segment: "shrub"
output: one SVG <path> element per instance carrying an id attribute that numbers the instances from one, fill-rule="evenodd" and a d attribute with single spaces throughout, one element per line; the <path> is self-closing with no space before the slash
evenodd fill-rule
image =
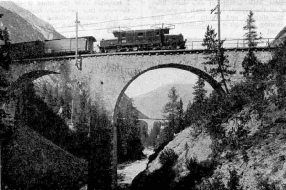
<path id="1" fill-rule="evenodd" d="M 204 178 L 207 178 L 211 176 L 212 175 L 216 165 L 213 161 L 204 161 L 200 163 L 199 164 L 196 158 L 191 158 L 191 159 L 187 161 L 187 169 L 189 170 L 189 174 L 180 180 L 179 183 L 176 184 L 176 188 L 173 188 L 177 190 L 194 189 L 198 189 L 197 186 L 200 189 L 208 189 L 209 184 L 202 183 Z"/>
<path id="2" fill-rule="evenodd" d="M 170 167 L 174 165 L 178 158 L 178 155 L 173 151 L 175 150 L 170 149 L 166 149 L 160 154 L 159 158 L 159 162 L 163 165 L 162 166 Z"/>
<path id="3" fill-rule="evenodd" d="M 266 178 L 262 179 L 258 181 L 258 185 L 257 186 L 258 190 L 278 190 L 279 188 L 275 186 L 275 185 L 274 183 L 270 183 L 268 178 L 264 179 Z"/>
<path id="4" fill-rule="evenodd" d="M 241 190 L 242 188 L 239 183 L 240 180 L 240 176 L 238 175 L 236 170 L 234 169 L 229 171 L 230 177 L 230 178 L 227 185 L 229 190 Z"/>
<path id="5" fill-rule="evenodd" d="M 212 188 L 210 189 L 219 190 L 227 190 L 227 189 L 222 181 L 222 177 L 219 175 L 218 175 L 214 177 L 211 185 Z"/>

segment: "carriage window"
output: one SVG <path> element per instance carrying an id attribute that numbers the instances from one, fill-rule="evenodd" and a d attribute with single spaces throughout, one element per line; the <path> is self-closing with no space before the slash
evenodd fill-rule
<path id="1" fill-rule="evenodd" d="M 138 33 L 138 37 L 143 37 L 143 33 Z"/>
<path id="2" fill-rule="evenodd" d="M 121 36 L 123 37 L 121 38 L 123 38 L 127 37 L 126 36 L 125 32 L 124 34 L 123 32 Z"/>
<path id="3" fill-rule="evenodd" d="M 159 36 L 160 34 L 158 30 L 156 33 L 156 36 Z"/>

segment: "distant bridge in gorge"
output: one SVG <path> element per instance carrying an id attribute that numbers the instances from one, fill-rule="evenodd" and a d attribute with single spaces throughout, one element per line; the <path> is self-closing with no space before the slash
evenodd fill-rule
<path id="1" fill-rule="evenodd" d="M 169 121 L 169 119 L 163 118 L 149 118 L 143 119 L 145 118 L 140 118 L 137 120 L 152 120 L 165 121 Z"/>
<path id="2" fill-rule="evenodd" d="M 103 53 L 80 55 L 79 59 L 81 66 L 81 71 L 75 65 L 75 56 L 65 56 L 23 60 L 15 61 L 11 64 L 11 68 L 8 75 L 10 81 L 14 81 L 24 74 L 36 70 L 46 70 L 55 71 L 61 74 L 46 76 L 34 81 L 35 86 L 41 87 L 44 84 L 58 87 L 59 92 L 63 92 L 67 88 L 73 89 L 73 93 L 85 91 L 92 104 L 96 105 L 99 112 L 106 113 L 113 119 L 113 124 L 117 122 L 117 115 L 119 108 L 119 103 L 125 91 L 131 83 L 141 75 L 149 71 L 164 68 L 174 68 L 188 71 L 199 76 L 209 83 L 217 92 L 223 94 L 224 90 L 215 79 L 210 76 L 204 69 L 205 65 L 201 64 L 205 61 L 206 54 L 204 49 L 188 49 L 184 50 L 165 50 L 157 51 L 129 52 Z M 241 74 L 242 68 L 241 64 L 247 52 L 247 48 L 240 47 L 238 48 L 227 48 L 225 53 L 227 56 L 232 69 L 236 70 L 236 74 L 232 78 L 232 83 L 239 82 L 242 78 Z M 115 188 L 116 184 L 117 148 L 117 132 L 116 125 L 113 125 L 113 159 L 112 164 L 113 172 L 111 176 L 112 184 L 105 189 Z M 259 47 L 255 48 L 255 54 L 259 60 L 265 63 L 271 59 L 273 47 Z M 155 120 L 162 120 L 159 118 L 152 118 Z"/>

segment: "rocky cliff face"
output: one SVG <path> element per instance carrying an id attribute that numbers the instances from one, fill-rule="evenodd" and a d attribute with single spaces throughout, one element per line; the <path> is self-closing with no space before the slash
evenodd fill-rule
<path id="1" fill-rule="evenodd" d="M 263 183 L 271 184 L 278 189 L 284 189 L 286 181 L 286 140 L 285 136 L 286 132 L 285 128 L 286 126 L 286 108 L 278 109 L 275 105 L 269 104 L 262 113 L 251 107 L 246 107 L 240 112 L 229 119 L 223 125 L 226 130 L 226 136 L 229 136 L 233 130 L 237 130 L 238 126 L 243 124 L 243 128 L 249 131 L 247 142 L 251 142 L 251 146 L 244 148 L 245 152 L 242 151 L 243 148 L 231 151 L 225 151 L 220 153 L 217 166 L 212 175 L 207 179 L 211 184 L 215 178 L 219 177 L 226 187 L 230 177 L 230 171 L 235 169 L 239 178 L 239 183 L 243 190 L 254 189 L 262 189 L 257 186 Z M 162 168 L 159 157 L 164 150 L 171 149 L 179 156 L 172 169 L 175 173 L 174 181 L 178 181 L 190 172 L 185 163 L 192 158 L 196 158 L 199 164 L 212 158 L 214 142 L 210 136 L 204 133 L 198 134 L 190 127 L 177 135 L 158 155 L 153 161 L 149 163 L 143 175 L 136 177 L 136 182 L 140 181 L 140 176 L 144 183 L 146 177 L 151 176 Z"/>
<path id="2" fill-rule="evenodd" d="M 238 117 L 249 118 L 248 122 L 243 126 L 251 131 L 248 137 L 255 142 L 244 154 L 239 151 L 233 153 L 232 155 L 222 154 L 221 165 L 215 170 L 214 176 L 219 175 L 223 177 L 225 185 L 229 177 L 229 170 L 235 169 L 241 177 L 240 183 L 243 189 L 256 189 L 259 183 L 263 181 L 267 181 L 267 183 L 275 184 L 276 188 L 281 189 L 285 188 L 284 184 L 286 183 L 286 172 L 285 174 L 286 166 L 285 162 L 286 160 L 286 141 L 285 136 L 286 132 L 285 129 L 286 125 L 285 120 L 285 109 L 276 109 L 275 106 L 271 106 L 262 114 L 258 114 L 258 112 L 248 108 L 244 109 L 239 115 Z M 229 129 L 236 128 L 238 124 L 231 119 L 224 125 Z"/>
<path id="3" fill-rule="evenodd" d="M 44 21 L 38 18 L 34 15 L 28 11 L 18 6 L 14 3 L 9 1 L 0 1 L 0 10 L 3 15 L 4 16 L 0 19 L 3 24 L 3 27 L 7 27 L 9 29 L 12 43 L 16 43 L 28 41 L 43 40 L 48 39 L 52 39 L 65 38 L 56 31 L 51 25 Z"/>
<path id="4" fill-rule="evenodd" d="M 184 130 L 175 137 L 174 140 L 169 143 L 159 154 L 155 160 L 148 164 L 147 169 L 148 173 L 151 173 L 158 169 L 162 167 L 161 163 L 159 162 L 159 158 L 163 151 L 169 149 L 172 149 L 179 156 L 173 168 L 177 173 L 177 177 L 179 178 L 184 176 L 188 173 L 186 164 L 188 159 L 193 158 L 195 158 L 200 162 L 207 160 L 210 156 L 212 152 L 211 146 L 212 142 L 210 136 L 204 133 L 203 133 L 199 135 L 193 130 L 194 129 L 190 127 Z"/>

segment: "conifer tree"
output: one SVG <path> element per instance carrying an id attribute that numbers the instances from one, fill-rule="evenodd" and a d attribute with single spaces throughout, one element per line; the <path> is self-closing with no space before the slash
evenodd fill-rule
<path id="1" fill-rule="evenodd" d="M 254 53 L 253 51 L 253 47 L 254 49 L 257 45 L 258 43 L 257 41 L 262 38 L 260 37 L 258 37 L 256 30 L 257 27 L 255 25 L 255 20 L 253 17 L 254 13 L 251 11 L 250 10 L 246 23 L 246 25 L 242 28 L 247 31 L 246 32 L 244 35 L 244 40 L 247 41 L 248 48 L 248 52 L 244 59 L 242 63 L 242 67 L 244 68 L 243 74 L 246 78 L 250 78 L 254 79 L 260 76 L 259 68 L 262 64 L 257 58 Z"/>
<path id="2" fill-rule="evenodd" d="M 157 150 L 158 150 L 162 149 L 165 145 L 173 139 L 174 133 L 178 130 L 179 124 L 179 112 L 180 104 L 179 99 L 178 101 L 179 96 L 175 87 L 172 87 L 169 92 L 168 96 L 169 100 L 166 105 L 165 105 L 163 110 L 164 116 L 168 121 L 167 126 L 161 131 L 160 135 L 159 144 Z"/>
<path id="3" fill-rule="evenodd" d="M 163 110 L 164 115 L 165 113 L 165 118 L 171 121 L 175 121 L 177 116 L 178 116 L 179 101 L 178 100 L 179 96 L 175 87 L 172 87 L 168 94 L 169 101 L 165 106 Z"/>
<path id="4" fill-rule="evenodd" d="M 141 140 L 140 132 L 140 128 L 138 120 L 138 113 L 131 100 L 131 101 L 126 102 L 128 103 L 120 106 L 121 108 L 117 116 L 118 120 L 117 123 L 118 135 L 117 133 L 118 141 L 118 158 L 119 162 L 135 159 L 141 156 L 143 149 L 144 149 Z"/>
<path id="5" fill-rule="evenodd" d="M 262 38 L 260 36 L 259 38 L 256 31 L 257 27 L 255 25 L 255 19 L 253 17 L 254 13 L 251 11 L 250 10 L 248 17 L 246 21 L 246 25 L 242 28 L 247 31 L 246 32 L 244 35 L 245 38 L 243 39 L 247 41 L 247 44 L 250 49 L 256 47 L 258 43 L 257 42 L 257 41 Z"/>
<path id="6" fill-rule="evenodd" d="M 195 84 L 194 89 L 193 96 L 194 94 L 193 102 L 190 102 L 188 105 L 185 115 L 186 125 L 196 124 L 196 127 L 199 127 L 199 125 L 204 117 L 206 109 L 206 105 L 203 103 L 206 103 L 206 95 L 207 91 L 204 89 L 205 83 L 205 82 L 200 76 L 196 82 L 196 86 Z"/>
<path id="7" fill-rule="evenodd" d="M 213 77 L 220 77 L 220 83 L 224 86 L 227 93 L 229 92 L 227 85 L 227 82 L 231 81 L 230 80 L 230 76 L 234 74 L 235 74 L 235 70 L 231 70 L 230 67 L 228 59 L 224 52 L 226 51 L 223 47 L 222 49 L 223 43 L 223 41 L 218 41 L 220 40 L 216 39 L 217 35 L 214 29 L 213 29 L 209 26 L 207 26 L 207 31 L 206 31 L 204 40 L 202 45 L 206 47 L 206 53 L 209 56 L 205 57 L 206 61 L 202 64 L 209 65 L 210 67 L 209 69 L 205 67 L 205 70 Z"/>
<path id="8" fill-rule="evenodd" d="M 157 121 L 156 120 L 153 124 L 153 126 L 150 132 L 150 136 L 149 134 L 147 142 L 148 146 L 150 146 L 155 147 L 158 140 L 157 138 L 160 133 L 161 127 L 161 123 Z"/>
<path id="9" fill-rule="evenodd" d="M 205 83 L 205 81 L 200 77 L 198 77 L 198 79 L 195 86 L 194 85 L 194 90 L 193 94 L 194 96 L 193 101 L 199 103 L 201 103 L 205 101 L 206 97 L 207 90 L 204 89 Z"/>
<path id="10" fill-rule="evenodd" d="M 0 55 L 0 65 L 3 69 L 8 70 L 11 62 L 11 58 L 10 45 L 11 44 L 9 31 L 7 27 L 3 28 L 5 29 L 0 29 L 0 40 L 3 40 L 5 45 L 3 46 L 2 47 Z"/>
<path id="11" fill-rule="evenodd" d="M 177 131 L 174 131 L 177 133 L 181 131 L 185 128 L 184 123 L 184 117 L 183 102 L 181 98 L 180 97 L 178 112 L 178 124 Z"/>
<path id="12" fill-rule="evenodd" d="M 172 87 L 168 95 L 169 101 L 165 106 L 163 110 L 164 115 L 165 113 L 165 117 L 169 122 L 169 126 L 171 131 L 174 132 L 174 131 L 178 124 L 178 120 L 179 112 L 180 102 L 178 100 L 179 96 L 175 87 Z"/>

